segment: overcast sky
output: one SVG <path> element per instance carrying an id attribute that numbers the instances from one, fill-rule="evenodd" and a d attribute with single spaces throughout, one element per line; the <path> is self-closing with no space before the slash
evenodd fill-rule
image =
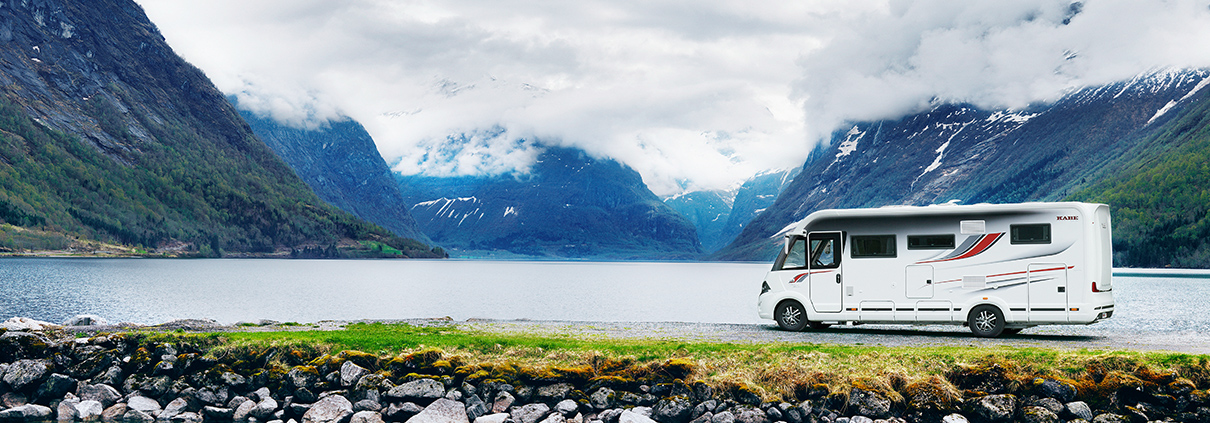
<path id="1" fill-rule="evenodd" d="M 638 170 L 655 193 L 666 196 L 687 189 L 728 189 L 763 170 L 800 166 L 812 148 L 846 121 L 891 118 L 925 110 L 938 101 L 967 101 L 984 107 L 1011 108 L 1056 99 L 1071 89 L 1116 81 L 1163 67 L 1210 67 L 1210 1 L 1094 0 L 1075 5 L 1068 1 L 714 1 L 607 0 L 603 1 L 181 0 L 138 0 L 178 54 L 205 71 L 221 90 L 239 96 L 242 106 L 297 126 L 314 125 L 345 114 L 366 126 L 385 158 L 401 172 L 443 175 L 525 170 L 537 152 L 535 143 L 566 145 L 620 160 Z"/>

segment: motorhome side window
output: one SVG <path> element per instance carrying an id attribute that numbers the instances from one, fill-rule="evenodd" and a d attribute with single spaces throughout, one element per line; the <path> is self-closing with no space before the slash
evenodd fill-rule
<path id="1" fill-rule="evenodd" d="M 1021 225 L 1010 225 L 1010 232 L 1011 244 L 1047 244 L 1051 243 L 1051 231 L 1050 224 L 1025 224 Z"/>
<path id="2" fill-rule="evenodd" d="M 851 256 L 854 258 L 892 258 L 896 257 L 895 235 L 878 235 L 876 236 L 851 236 Z"/>
<path id="3" fill-rule="evenodd" d="M 908 236 L 908 250 L 925 249 L 950 249 L 955 248 L 955 236 L 952 234 L 947 234 L 943 235 L 914 235 Z"/>
<path id="4" fill-rule="evenodd" d="M 806 241 L 802 238 L 796 238 L 793 242 L 782 265 L 782 269 L 806 268 Z"/>
<path id="5" fill-rule="evenodd" d="M 811 234 L 809 239 L 810 265 L 811 269 L 818 269 L 837 268 L 839 265 L 841 251 L 839 243 L 840 239 L 840 234 Z"/>

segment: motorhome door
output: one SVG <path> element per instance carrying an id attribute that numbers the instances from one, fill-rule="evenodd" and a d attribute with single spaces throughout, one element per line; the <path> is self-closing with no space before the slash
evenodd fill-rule
<path id="1" fill-rule="evenodd" d="M 808 259 L 810 278 L 810 296 L 813 307 L 817 312 L 840 312 L 842 307 L 843 282 L 841 265 L 842 247 L 842 234 L 838 232 L 814 232 L 809 234 L 808 241 L 809 254 Z"/>

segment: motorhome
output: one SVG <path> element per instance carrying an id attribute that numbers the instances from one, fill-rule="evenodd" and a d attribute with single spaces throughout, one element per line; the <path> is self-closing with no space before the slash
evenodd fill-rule
<path id="1" fill-rule="evenodd" d="M 911 206 L 815 211 L 786 232 L 784 247 L 762 283 L 758 306 L 760 318 L 775 320 L 784 330 L 822 329 L 834 324 L 966 324 L 975 335 L 986 337 L 1013 334 L 1035 325 L 1090 324 L 1111 317 L 1114 311 L 1110 213 L 1108 205 L 1071 202 Z"/>

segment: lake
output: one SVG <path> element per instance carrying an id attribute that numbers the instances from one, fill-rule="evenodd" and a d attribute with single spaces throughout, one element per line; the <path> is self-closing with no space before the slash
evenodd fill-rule
<path id="1" fill-rule="evenodd" d="M 180 318 L 209 318 L 226 324 L 263 319 L 300 322 L 335 320 L 427 318 L 436 317 L 500 319 L 730 323 L 773 323 L 758 319 L 755 308 L 760 283 L 770 263 L 627 262 L 563 262 L 431 260 L 114 259 L 72 258 L 0 258 L 0 320 L 19 315 L 56 323 L 78 314 L 97 314 L 113 322 L 153 324 Z M 1119 269 L 1115 271 L 1116 316 L 1087 328 L 1098 332 L 1126 328 L 1155 331 L 1210 331 L 1210 316 L 1200 311 L 1210 309 L 1210 272 Z"/>

